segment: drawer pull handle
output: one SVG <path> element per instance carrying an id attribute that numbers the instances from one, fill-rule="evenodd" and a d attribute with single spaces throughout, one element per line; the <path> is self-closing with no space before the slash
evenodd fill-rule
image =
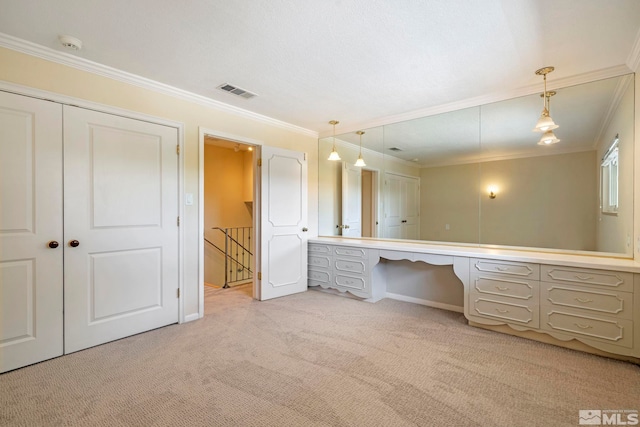
<path id="1" fill-rule="evenodd" d="M 590 299 L 585 299 L 577 297 L 576 296 L 575 300 L 581 303 L 589 303 L 594 301 Z"/>
<path id="2" fill-rule="evenodd" d="M 353 266 L 349 264 L 345 264 L 345 265 L 344 267 L 348 269 L 353 269 Z"/>
<path id="3" fill-rule="evenodd" d="M 500 291 L 505 291 L 510 290 L 508 289 L 510 288 L 506 287 L 495 286 L 496 289 Z"/>
<path id="4" fill-rule="evenodd" d="M 496 270 L 501 271 L 508 271 L 509 269 L 509 267 L 496 267 Z"/>
<path id="5" fill-rule="evenodd" d="M 576 326 L 581 329 L 587 329 L 594 328 L 590 325 L 585 325 L 578 323 L 574 323 L 575 325 Z"/>
<path id="6" fill-rule="evenodd" d="M 500 313 L 504 314 L 509 313 L 509 310 L 501 310 L 503 309 L 496 308 L 495 310 Z"/>
<path id="7" fill-rule="evenodd" d="M 355 283 L 351 280 L 347 280 L 346 283 L 348 284 L 352 284 Z"/>
<path id="8" fill-rule="evenodd" d="M 591 280 L 595 277 L 591 276 L 587 276 L 575 275 L 576 278 L 580 280 Z"/>

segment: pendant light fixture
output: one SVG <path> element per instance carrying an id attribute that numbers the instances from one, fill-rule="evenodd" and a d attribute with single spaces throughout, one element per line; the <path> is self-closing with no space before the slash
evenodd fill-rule
<path id="1" fill-rule="evenodd" d="M 328 158 L 328 160 L 333 161 L 338 161 L 342 159 L 340 157 L 336 150 L 335 141 L 335 125 L 339 124 L 339 121 L 335 120 L 332 120 L 328 123 L 333 126 L 333 143 L 332 150 Z"/>
<path id="2" fill-rule="evenodd" d="M 552 129 L 550 129 L 545 131 L 537 145 L 551 145 L 556 143 L 560 141 L 555 135 Z M 546 94 L 546 106 L 548 111 L 550 103 L 550 98 L 557 93 L 554 91 L 547 91 Z M 545 96 L 545 94 L 541 94 L 541 97 Z M 557 124 L 555 128 L 558 128 Z"/>
<path id="3" fill-rule="evenodd" d="M 540 117 L 533 130 L 535 132 L 540 132 L 544 133 L 560 127 L 556 125 L 550 116 L 549 112 L 547 91 L 546 88 L 546 77 L 550 72 L 554 71 L 554 67 L 545 67 L 537 70 L 535 73 L 537 75 L 542 75 L 544 82 L 544 91 L 542 95 L 543 99 L 543 109 Z"/>
<path id="4" fill-rule="evenodd" d="M 362 157 L 362 135 L 366 132 L 362 131 L 357 131 L 356 134 L 358 134 L 360 138 L 360 150 L 358 158 L 354 165 L 354 166 L 358 167 L 362 167 L 366 166 L 366 165 Z"/>

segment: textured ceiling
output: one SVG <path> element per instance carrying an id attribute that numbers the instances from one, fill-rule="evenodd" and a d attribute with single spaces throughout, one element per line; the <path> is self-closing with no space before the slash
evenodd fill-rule
<path id="1" fill-rule="evenodd" d="M 548 64 L 557 67 L 550 79 L 568 77 L 627 63 L 640 29 L 640 1 L 636 0 L 348 0 L 225 0 L 192 0 L 188 1 L 130 0 L 89 1 L 83 0 L 0 0 L 0 32 L 61 51 L 57 36 L 66 33 L 83 40 L 83 48 L 74 55 L 324 134 L 331 129 L 327 122 L 333 118 L 350 128 L 399 114 L 540 83 L 533 71 Z M 260 95 L 248 101 L 217 90 L 217 85 L 227 82 Z"/>

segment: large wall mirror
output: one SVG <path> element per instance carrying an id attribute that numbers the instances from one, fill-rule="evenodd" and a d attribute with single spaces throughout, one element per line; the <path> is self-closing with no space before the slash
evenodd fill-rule
<path id="1" fill-rule="evenodd" d="M 474 245 L 596 252 L 631 257 L 633 228 L 634 90 L 633 74 L 557 89 L 549 99 L 551 117 L 560 126 L 554 131 L 560 142 L 539 146 L 541 134 L 532 132 L 544 104 L 541 95 L 537 94 L 363 130 L 364 134 L 348 133 L 322 138 L 319 142 L 319 235 L 326 236 L 365 237 L 416 240 Z M 341 158 L 337 161 L 327 160 L 334 146 Z M 360 154 L 367 166 L 354 166 Z"/>

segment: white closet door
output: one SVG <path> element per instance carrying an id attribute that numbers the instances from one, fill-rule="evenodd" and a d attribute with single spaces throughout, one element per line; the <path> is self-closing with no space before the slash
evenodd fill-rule
<path id="1" fill-rule="evenodd" d="M 387 173 L 385 177 L 385 191 L 384 214 L 384 237 L 398 239 L 403 238 L 403 228 L 404 200 L 402 196 L 402 177 Z"/>
<path id="2" fill-rule="evenodd" d="M 420 202 L 420 187 L 418 178 L 410 178 L 406 177 L 403 183 L 402 196 L 405 199 L 403 204 L 405 209 L 404 216 L 404 221 L 405 219 L 403 238 L 416 240 L 420 238 L 420 220 L 419 216 Z"/>
<path id="3" fill-rule="evenodd" d="M 62 176 L 62 108 L 60 104 L 17 95 L 0 92 L 0 373 L 61 355 L 63 351 L 63 317 Z M 59 248 L 52 242 L 59 242 Z"/>
<path id="4" fill-rule="evenodd" d="M 308 225 L 307 188 L 307 161 L 304 153 L 271 147 L 263 146 L 261 150 L 262 159 L 261 174 L 261 249 L 260 272 L 262 277 L 260 281 L 260 299 L 264 300 L 305 291 L 307 287 L 307 229 Z"/>
<path id="5" fill-rule="evenodd" d="M 65 353 L 71 352 L 176 322 L 178 318 L 178 185 L 177 129 L 78 108 L 64 106 L 64 172 L 65 282 L 64 286 L 65 320 Z"/>
<path id="6" fill-rule="evenodd" d="M 342 235 L 348 237 L 362 237 L 362 168 L 354 166 L 347 162 L 343 162 L 342 175 L 342 224 L 344 227 L 342 230 Z"/>
<path id="7" fill-rule="evenodd" d="M 419 209 L 420 203 L 420 183 L 419 178 L 410 177 L 387 173 L 385 178 L 384 237 L 400 239 L 420 239 Z"/>

